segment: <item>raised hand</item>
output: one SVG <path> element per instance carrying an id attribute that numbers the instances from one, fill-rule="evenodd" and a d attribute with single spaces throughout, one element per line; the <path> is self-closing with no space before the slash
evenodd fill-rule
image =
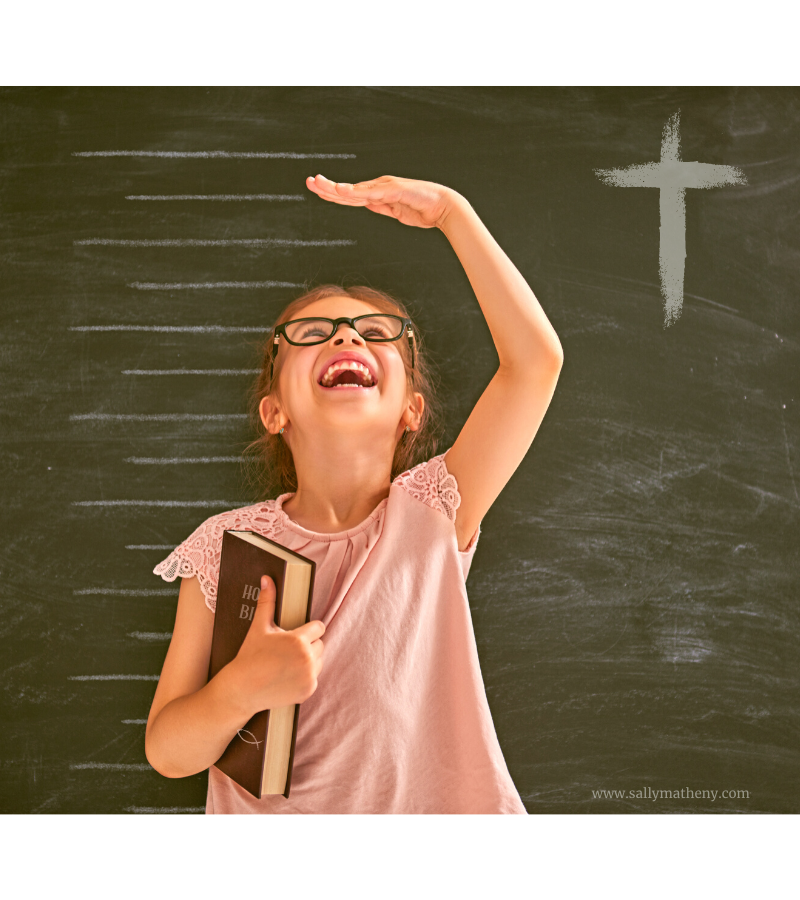
<path id="1" fill-rule="evenodd" d="M 393 217 L 404 224 L 424 228 L 441 227 L 451 208 L 455 192 L 445 186 L 431 182 L 388 176 L 354 184 L 333 182 L 321 175 L 306 179 L 307 187 L 325 200 L 343 205 L 364 206 L 373 212 Z"/>
<path id="2" fill-rule="evenodd" d="M 238 654 L 229 665 L 235 670 L 236 695 L 234 699 L 248 714 L 301 702 L 307 699 L 317 689 L 317 679 L 323 664 L 323 644 L 321 638 L 325 631 L 325 625 L 317 619 L 288 631 L 277 626 L 274 621 L 276 594 L 274 580 L 263 575 L 256 609 L 248 632 Z"/>

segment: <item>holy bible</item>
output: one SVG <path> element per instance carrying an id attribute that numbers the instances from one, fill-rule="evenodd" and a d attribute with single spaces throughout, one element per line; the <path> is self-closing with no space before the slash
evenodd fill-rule
<path id="1" fill-rule="evenodd" d="M 236 656 L 246 636 L 256 609 L 262 575 L 270 575 L 276 586 L 275 624 L 287 631 L 309 622 L 315 570 L 314 562 L 252 531 L 226 530 L 223 535 L 215 617 L 209 671 L 209 681 Z M 289 795 L 299 712 L 299 703 L 256 713 L 237 733 L 215 765 L 230 778 L 258 799 L 271 794 Z"/>

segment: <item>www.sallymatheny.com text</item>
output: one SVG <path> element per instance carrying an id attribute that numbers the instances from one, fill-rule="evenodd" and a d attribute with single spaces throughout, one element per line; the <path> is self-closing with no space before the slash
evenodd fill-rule
<path id="1" fill-rule="evenodd" d="M 697 799 L 715 801 L 719 799 L 750 799 L 750 791 L 728 789 L 720 790 L 695 790 L 688 788 L 681 788 L 680 790 L 654 789 L 648 786 L 643 788 L 624 790 L 592 790 L 592 799 L 625 800 L 635 799 L 656 801 L 662 799 Z"/>

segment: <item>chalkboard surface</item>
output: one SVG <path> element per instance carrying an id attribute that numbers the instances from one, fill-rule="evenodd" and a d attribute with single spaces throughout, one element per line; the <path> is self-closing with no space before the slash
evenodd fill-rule
<path id="1" fill-rule="evenodd" d="M 800 408 L 800 90 L 763 88 L 533 89 L 280 89 L 4 89 L 0 94 L 0 198 L 3 529 L 0 551 L 2 702 L 0 812 L 202 812 L 207 775 L 172 781 L 151 770 L 144 755 L 144 726 L 174 620 L 178 590 L 151 575 L 152 567 L 209 515 L 251 502 L 237 459 L 251 436 L 243 413 L 258 341 L 280 309 L 308 283 L 371 284 L 407 300 L 441 373 L 448 428 L 441 450 L 450 445 L 498 364 L 491 337 L 462 268 L 442 233 L 406 227 L 365 210 L 327 204 L 305 189 L 304 178 L 318 172 L 344 182 L 391 174 L 440 182 L 464 194 L 531 285 L 563 343 L 565 362 L 551 407 L 525 460 L 486 518 L 467 587 L 487 695 L 508 768 L 530 813 L 800 812 L 798 546 Z M 623 189 L 604 183 L 595 171 L 658 161 L 665 123 L 679 111 L 682 159 L 739 167 L 747 183 L 686 192 L 686 256 L 682 313 L 666 328 L 659 279 L 659 196 L 653 188 Z"/>

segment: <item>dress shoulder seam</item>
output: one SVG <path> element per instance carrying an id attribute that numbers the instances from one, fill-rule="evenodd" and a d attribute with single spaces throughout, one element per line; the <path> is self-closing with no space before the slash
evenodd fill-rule
<path id="1" fill-rule="evenodd" d="M 445 454 L 441 454 L 408 470 L 397 477 L 393 483 L 399 486 L 414 498 L 445 515 L 451 522 L 455 523 L 457 510 L 461 503 L 461 499 L 455 477 L 446 469 Z"/>

